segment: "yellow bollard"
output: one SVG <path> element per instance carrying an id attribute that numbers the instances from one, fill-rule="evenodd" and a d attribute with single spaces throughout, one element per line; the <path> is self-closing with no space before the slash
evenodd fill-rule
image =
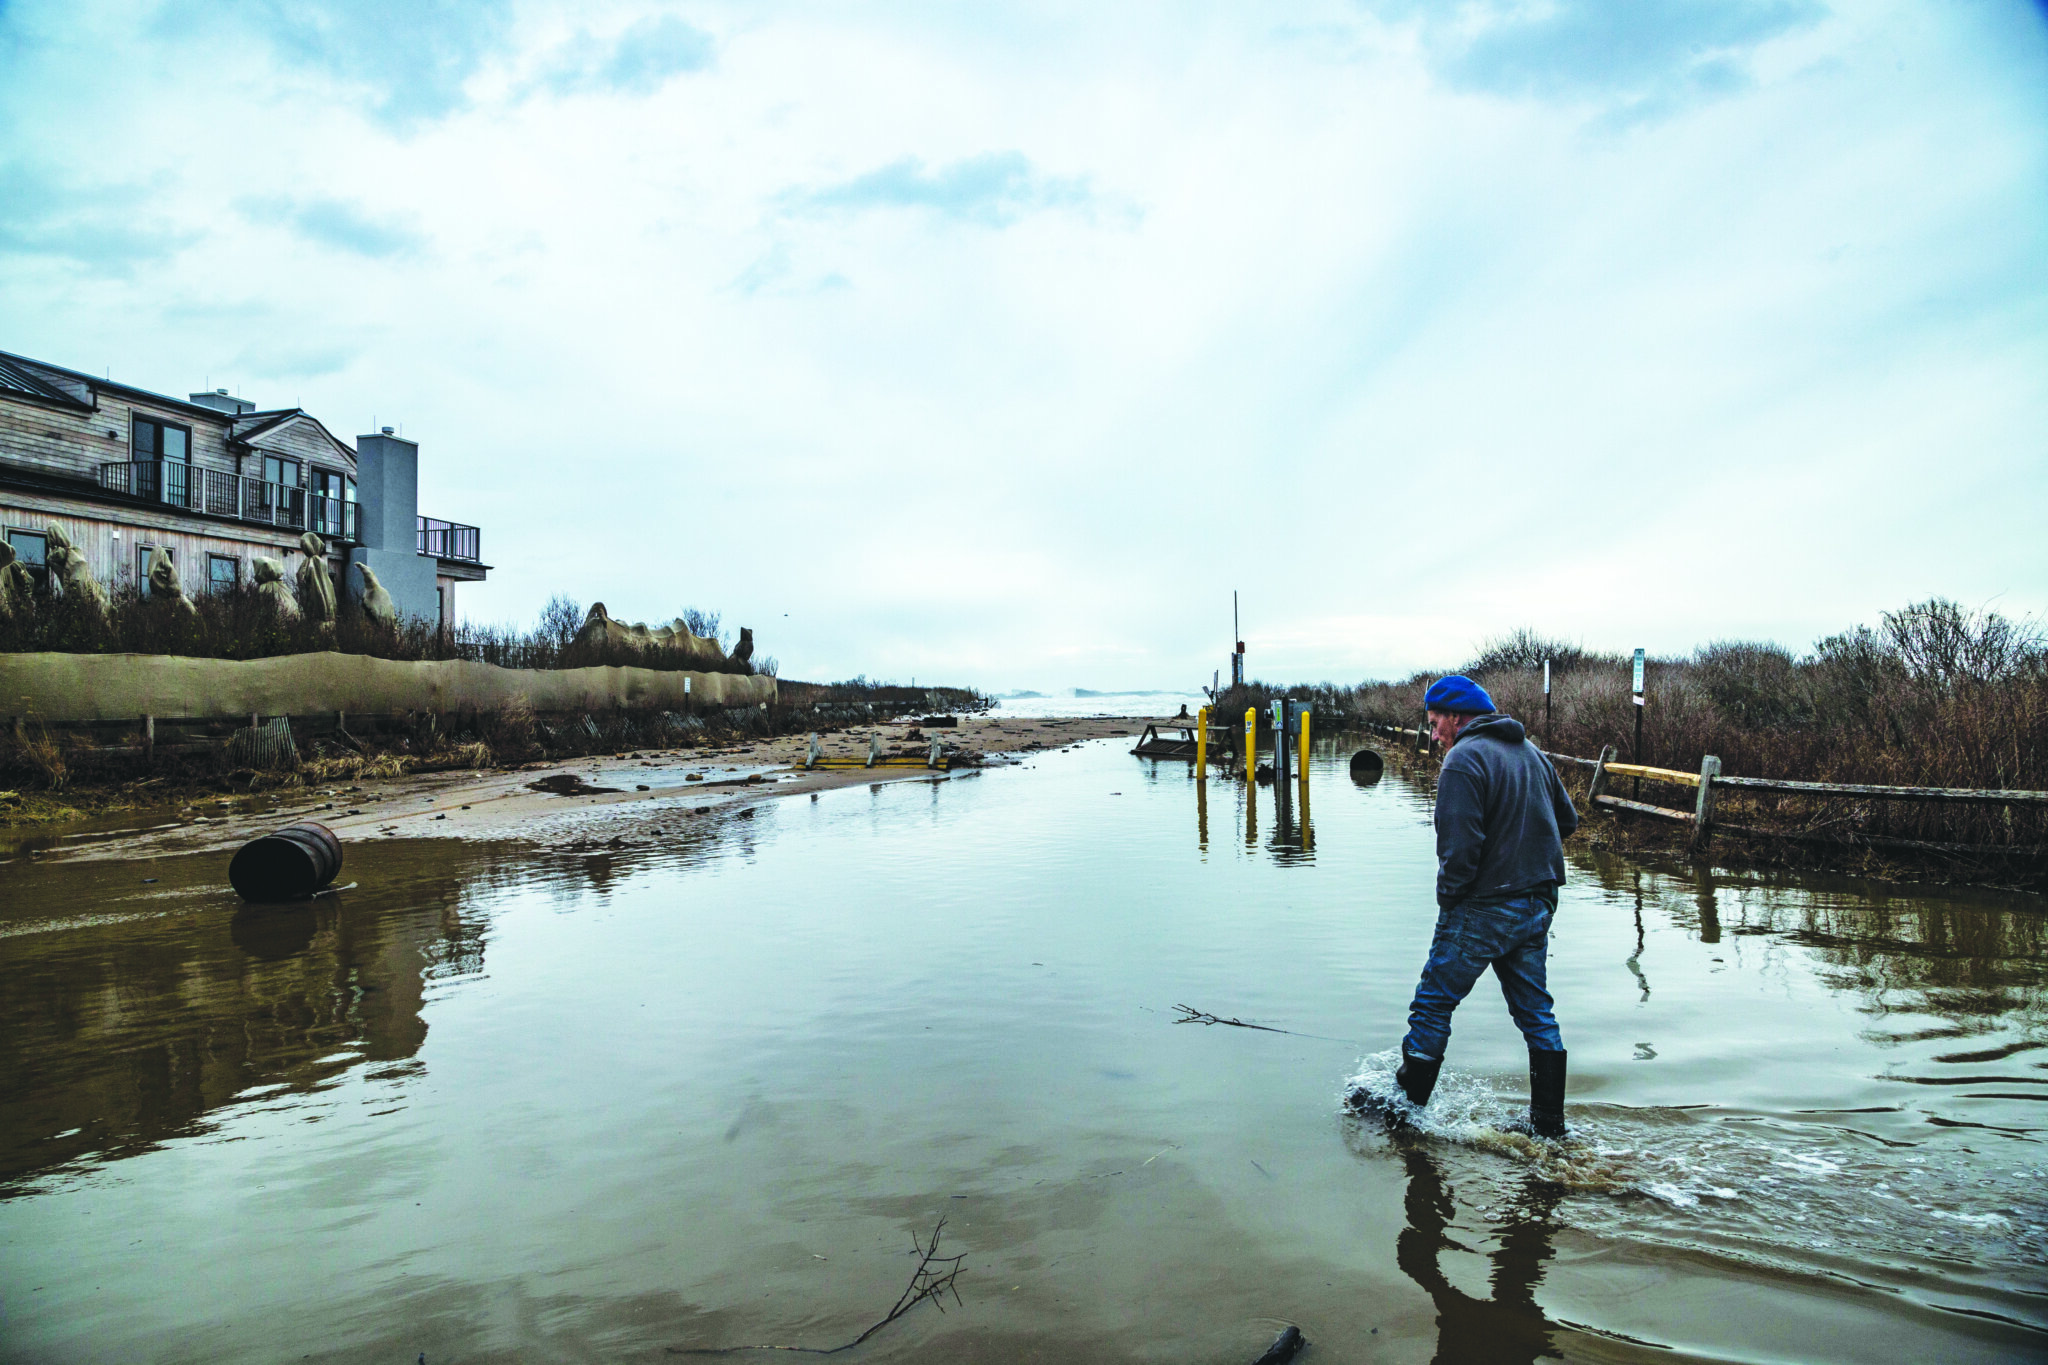
<path id="1" fill-rule="evenodd" d="M 1300 735 L 1298 768 L 1300 781 L 1304 784 L 1304 791 L 1309 778 L 1310 712 L 1304 709 L 1300 718 Z"/>
<path id="2" fill-rule="evenodd" d="M 1245 755 L 1244 776 L 1248 783 L 1255 783 L 1257 712 L 1256 707 L 1248 707 L 1245 716 Z"/>
<path id="3" fill-rule="evenodd" d="M 1196 734 L 1196 764 L 1195 775 L 1199 781 L 1206 778 L 1206 767 L 1207 733 L 1209 721 L 1209 707 L 1198 708 Z"/>

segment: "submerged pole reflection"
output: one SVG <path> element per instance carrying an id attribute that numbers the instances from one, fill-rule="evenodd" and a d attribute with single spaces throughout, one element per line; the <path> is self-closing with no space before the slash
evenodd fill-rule
<path id="1" fill-rule="evenodd" d="M 1201 852 L 1206 853 L 1209 841 L 1207 788 L 1205 776 L 1198 772 L 1196 780 L 1196 802 L 1198 833 L 1198 847 Z"/>

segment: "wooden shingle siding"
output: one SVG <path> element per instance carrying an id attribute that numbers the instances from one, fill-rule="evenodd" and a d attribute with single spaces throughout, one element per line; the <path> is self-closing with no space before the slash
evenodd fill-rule
<path id="1" fill-rule="evenodd" d="M 139 586 L 139 547 L 146 545 L 170 547 L 188 595 L 197 595 L 206 589 L 208 553 L 237 557 L 241 581 L 251 581 L 251 556 L 261 554 L 283 561 L 287 583 L 296 581 L 297 567 L 304 559 L 296 532 L 222 522 L 196 527 L 192 518 L 140 508 L 106 508 L 104 512 L 82 513 L 72 501 L 28 497 L 14 493 L 0 493 L 0 531 L 23 530 L 41 533 L 53 523 L 84 550 L 94 578 L 110 588 Z M 328 558 L 338 584 L 342 556 L 332 549 Z"/>
<path id="2" fill-rule="evenodd" d="M 313 465 L 355 476 L 356 468 L 354 454 L 331 439 L 318 422 L 306 416 L 298 416 L 252 438 L 250 443 L 253 448 L 243 472 L 254 476 L 260 472 L 260 456 L 265 452 L 300 461 L 302 487 L 308 470 Z"/>
<path id="3" fill-rule="evenodd" d="M 193 464 L 227 472 L 239 472 L 226 447 L 226 419 L 212 420 L 172 409 L 152 406 L 103 393 L 97 411 L 85 413 L 17 401 L 0 401 L 0 461 L 97 482 L 101 464 L 132 459 L 132 418 L 138 415 L 190 428 Z"/>

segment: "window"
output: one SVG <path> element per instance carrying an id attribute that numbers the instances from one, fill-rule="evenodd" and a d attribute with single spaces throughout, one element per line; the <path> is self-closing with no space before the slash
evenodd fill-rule
<path id="1" fill-rule="evenodd" d="M 263 482 L 282 485 L 288 488 L 298 488 L 300 480 L 300 465 L 298 461 L 265 453 L 263 457 Z"/>
<path id="2" fill-rule="evenodd" d="M 239 561 L 237 557 L 215 554 L 208 554 L 208 590 L 217 594 L 233 590 L 239 581 Z"/>
<path id="3" fill-rule="evenodd" d="M 138 416 L 133 419 L 132 435 L 133 459 L 140 461 L 166 461 L 190 463 L 190 428 Z"/>
<path id="4" fill-rule="evenodd" d="M 16 552 L 19 562 L 23 564 L 39 587 L 48 588 L 48 571 L 46 562 L 47 538 L 43 533 L 20 530 L 11 530 L 6 533 L 7 540 Z"/>
<path id="5" fill-rule="evenodd" d="M 147 597 L 151 595 L 152 591 L 149 575 L 149 567 L 156 547 L 144 544 L 137 547 L 138 567 L 137 576 L 142 596 Z M 166 552 L 175 566 L 175 548 L 164 547 Z"/>

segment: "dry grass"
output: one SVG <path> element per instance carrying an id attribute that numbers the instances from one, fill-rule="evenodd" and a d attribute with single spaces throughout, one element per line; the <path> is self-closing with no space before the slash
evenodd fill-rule
<path id="1" fill-rule="evenodd" d="M 69 780 L 69 769 L 61 746 L 40 723 L 35 723 L 33 734 L 24 733 L 16 746 L 18 762 L 34 773 L 44 790 L 54 794 L 64 791 Z"/>
<path id="2" fill-rule="evenodd" d="M 327 783 L 346 780 L 399 778 L 413 769 L 416 760 L 409 755 L 389 754 L 344 754 L 333 756 L 318 757 L 302 762 L 300 773 L 308 782 Z"/>
<path id="3" fill-rule="evenodd" d="M 1498 708 L 1521 719 L 1544 748 L 1588 758 L 1610 744 L 1621 759 L 1694 772 L 1705 754 L 1717 755 L 1727 774 L 1856 783 L 2048 791 L 2048 645 L 2033 625 L 1935 598 L 1824 640 L 1802 655 L 1770 643 L 1716 641 L 1685 657 L 1648 661 L 1641 751 L 1637 753 L 1628 657 L 1597 653 L 1527 632 L 1485 643 L 1469 663 L 1397 681 L 1286 690 L 1287 695 L 1314 696 L 1320 710 L 1410 728 L 1422 718 L 1424 690 L 1442 672 L 1465 671 L 1488 689 Z M 2036 808 L 1758 796 L 1741 800 L 1742 813 L 1771 828 L 2025 848 L 2048 846 L 2048 813 Z M 1540 662 L 1556 659 L 1547 723 Z M 1687 805 L 1682 791 L 1644 787 L 1644 798 Z M 1260 686 L 1245 695 L 1260 705 L 1283 690 Z"/>
<path id="4" fill-rule="evenodd" d="M 415 764 L 413 770 L 423 772 L 462 769 L 479 769 L 494 765 L 492 748 L 482 741 L 452 742 L 438 748 Z"/>

